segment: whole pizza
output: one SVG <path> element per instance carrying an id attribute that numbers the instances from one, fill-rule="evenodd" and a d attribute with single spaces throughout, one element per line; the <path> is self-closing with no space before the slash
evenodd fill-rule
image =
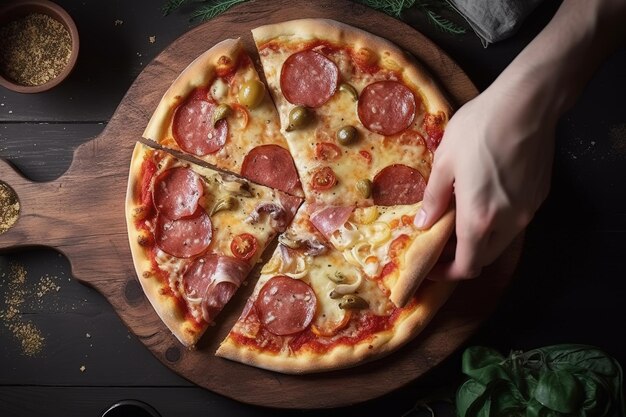
<path id="1" fill-rule="evenodd" d="M 126 203 L 126 216 L 133 261 L 144 292 L 162 321 L 183 344 L 192 349 L 241 285 L 248 283 L 255 286 L 239 318 L 215 354 L 246 364 L 285 373 L 308 373 L 351 367 L 392 352 L 419 334 L 454 290 L 453 284 L 423 280 L 438 258 L 455 225 L 453 209 L 429 230 L 417 230 L 412 220 L 419 209 L 436 150 L 452 111 L 445 97 L 424 69 L 392 43 L 359 29 L 332 20 L 302 19 L 260 27 L 252 31 L 257 48 L 251 56 L 238 39 L 226 39 L 202 54 L 181 73 L 161 99 L 143 135 L 148 141 L 137 144 L 132 157 Z M 251 271 L 260 262 L 260 275 Z M 256 69 L 257 56 L 263 76 Z"/>

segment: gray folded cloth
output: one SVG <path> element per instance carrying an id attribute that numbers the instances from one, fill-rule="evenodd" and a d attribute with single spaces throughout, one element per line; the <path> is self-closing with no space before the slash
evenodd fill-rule
<path id="1" fill-rule="evenodd" d="M 472 28 L 482 41 L 485 47 L 489 44 L 506 38 L 514 34 L 525 18 L 542 0 L 447 0 L 456 10 L 464 16 Z"/>

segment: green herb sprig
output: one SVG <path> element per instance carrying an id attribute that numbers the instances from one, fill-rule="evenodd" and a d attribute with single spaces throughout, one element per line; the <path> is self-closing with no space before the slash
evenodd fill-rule
<path id="1" fill-rule="evenodd" d="M 446 0 L 355 0 L 358 2 L 372 8 L 383 12 L 397 18 L 401 18 L 404 11 L 409 8 L 414 7 L 425 14 L 429 22 L 444 32 L 455 35 L 466 33 L 466 28 L 444 16 L 445 12 L 455 11 Z M 191 21 L 197 20 L 202 21 L 208 20 L 224 12 L 235 5 L 248 0 L 200 0 L 196 2 L 203 3 L 192 12 Z M 179 8 L 184 4 L 190 2 L 187 0 L 167 0 L 162 8 L 163 15 L 167 15 Z"/>
<path id="2" fill-rule="evenodd" d="M 513 352 L 507 357 L 502 356 L 499 352 L 485 347 L 471 347 L 464 352 L 462 362 L 462 372 L 470 377 L 459 389 L 456 396 L 457 416 L 462 417 L 513 417 L 517 416 L 532 417 L 605 417 L 620 412 L 624 417 L 623 380 L 622 369 L 617 361 L 598 349 L 590 346 L 569 344 L 545 347 L 524 352 Z"/>

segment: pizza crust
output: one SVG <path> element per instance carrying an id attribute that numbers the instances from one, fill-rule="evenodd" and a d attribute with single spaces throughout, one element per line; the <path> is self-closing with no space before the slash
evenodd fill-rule
<path id="1" fill-rule="evenodd" d="M 433 282 L 421 290 L 418 304 L 397 319 L 396 324 L 388 331 L 377 333 L 370 338 L 352 345 L 339 345 L 328 351 L 322 353 L 310 352 L 300 352 L 296 355 L 277 354 L 238 344 L 230 335 L 222 342 L 216 353 L 217 356 L 268 370 L 289 374 L 298 374 L 322 372 L 353 367 L 382 357 L 400 348 L 418 335 L 426 326 L 449 297 L 457 284 L 448 282 Z"/>
<path id="2" fill-rule="evenodd" d="M 324 40 L 339 45 L 349 46 L 355 50 L 365 48 L 378 54 L 383 67 L 395 70 L 402 75 L 403 81 L 418 91 L 422 93 L 428 112 L 435 114 L 442 111 L 448 120 L 452 113 L 452 107 L 426 69 L 413 58 L 389 41 L 365 31 L 343 23 L 328 19 L 298 19 L 259 27 L 252 30 L 253 37 L 259 49 L 266 43 L 274 39 L 284 39 L 287 44 L 295 41 Z"/>
<path id="3" fill-rule="evenodd" d="M 142 163 L 150 148 L 140 143 L 137 143 L 132 154 L 126 198 L 125 209 L 128 234 L 133 262 L 138 280 L 147 298 L 160 318 L 182 344 L 187 347 L 193 346 L 202 334 L 205 328 L 196 323 L 188 322 L 173 297 L 168 295 L 169 288 L 152 272 L 152 262 L 146 254 L 146 250 L 138 243 L 141 237 L 135 226 L 135 211 L 139 206 L 136 202 L 141 200 L 136 191 L 140 189 L 140 183 L 142 176 Z"/>
<path id="4" fill-rule="evenodd" d="M 391 289 L 390 299 L 396 306 L 401 307 L 405 306 L 436 263 L 453 231 L 455 224 L 455 209 L 449 209 L 431 228 L 417 235 L 413 242 L 404 255 L 405 259 L 413 260 L 401 270 L 397 280 Z"/>

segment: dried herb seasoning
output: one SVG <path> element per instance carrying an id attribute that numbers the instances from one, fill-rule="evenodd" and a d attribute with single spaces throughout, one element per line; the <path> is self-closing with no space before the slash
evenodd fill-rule
<path id="1" fill-rule="evenodd" d="M 62 23 L 45 14 L 39 13 L 32 13 L 7 22 L 0 27 L 0 72 L 7 78 L 19 84 L 26 86 L 36 86 L 41 85 L 57 77 L 69 63 L 72 47 L 72 40 L 69 32 Z"/>

